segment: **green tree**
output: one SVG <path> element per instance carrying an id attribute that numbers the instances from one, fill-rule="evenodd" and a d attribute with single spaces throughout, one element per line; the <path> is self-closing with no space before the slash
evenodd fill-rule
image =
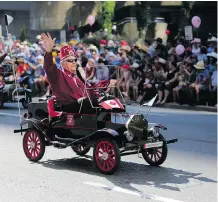
<path id="1" fill-rule="evenodd" d="M 22 41 L 22 42 L 26 40 L 26 32 L 25 27 L 24 25 L 21 29 L 20 35 L 19 39 L 20 37 L 20 41 Z"/>
<path id="2" fill-rule="evenodd" d="M 184 30 L 184 27 L 188 25 L 190 25 L 191 21 L 191 14 L 193 7 L 195 3 L 195 1 L 182 1 L 180 13 L 180 27 L 179 25 L 180 30 Z"/>
<path id="3" fill-rule="evenodd" d="M 114 15 L 114 11 L 116 3 L 115 1 L 104 1 L 100 2 L 100 4 L 98 14 L 98 18 L 101 24 L 103 29 L 107 28 L 109 33 L 111 33 L 112 29 L 112 24 L 113 26 L 112 22 Z"/>
<path id="4" fill-rule="evenodd" d="M 151 19 L 150 6 L 150 2 L 146 1 L 136 1 L 136 14 L 137 26 L 139 33 L 139 38 L 143 37 L 142 36 L 142 33 L 145 28 L 145 32 L 147 30 L 149 23 L 150 25 Z"/>

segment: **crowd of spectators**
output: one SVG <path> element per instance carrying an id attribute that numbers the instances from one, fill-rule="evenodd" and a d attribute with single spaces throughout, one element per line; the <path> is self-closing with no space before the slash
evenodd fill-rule
<path id="1" fill-rule="evenodd" d="M 162 39 L 158 38 L 151 41 L 146 39 L 142 42 L 138 42 L 131 44 L 124 40 L 110 40 L 91 41 L 87 44 L 82 41 L 72 40 L 68 42 L 61 43 L 57 43 L 53 50 L 53 58 L 58 68 L 61 68 L 59 53 L 62 46 L 69 45 L 73 46 L 78 56 L 77 63 L 84 73 L 81 75 L 90 83 L 95 83 L 101 80 L 110 80 L 109 91 L 117 97 L 116 91 L 111 86 L 118 86 L 126 100 L 132 100 L 140 103 L 151 98 L 153 95 L 158 94 L 158 99 L 155 105 L 163 105 L 168 102 L 176 102 L 182 104 L 196 105 L 197 104 L 211 105 L 215 106 L 217 102 L 217 38 L 211 35 L 206 42 L 202 43 L 200 38 L 195 38 L 190 42 L 185 41 L 183 37 L 179 37 L 172 42 L 168 42 L 164 45 Z M 29 78 L 25 84 L 32 90 L 33 96 L 40 96 L 44 94 L 49 90 L 48 85 L 43 67 L 44 58 L 43 43 L 38 35 L 35 43 L 31 43 L 27 41 L 21 42 L 11 35 L 9 34 L 5 37 L 0 36 L 0 56 L 7 52 L 12 53 L 6 57 L 0 67 L 0 80 L 7 82 L 21 81 L 25 78 Z M 185 50 L 183 54 L 177 56 L 175 47 L 180 44 L 185 45 Z M 12 72 L 12 64 L 14 64 L 16 74 L 15 78 Z"/>

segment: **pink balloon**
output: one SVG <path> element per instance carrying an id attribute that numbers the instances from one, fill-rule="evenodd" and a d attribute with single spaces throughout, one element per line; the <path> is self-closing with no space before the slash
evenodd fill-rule
<path id="1" fill-rule="evenodd" d="M 184 53 L 185 49 L 183 45 L 179 45 L 176 47 L 176 51 L 177 55 L 180 55 Z"/>
<path id="2" fill-rule="evenodd" d="M 89 15 L 87 19 L 89 25 L 92 26 L 95 22 L 95 17 L 91 15 Z"/>
<path id="3" fill-rule="evenodd" d="M 199 28 L 201 24 L 201 20 L 200 17 L 196 16 L 195 15 L 192 19 L 192 24 L 195 28 Z"/>

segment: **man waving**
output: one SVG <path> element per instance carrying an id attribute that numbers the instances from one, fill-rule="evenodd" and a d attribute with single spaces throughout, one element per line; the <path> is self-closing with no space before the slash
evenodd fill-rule
<path id="1" fill-rule="evenodd" d="M 57 103 L 61 105 L 63 111 L 70 112 L 74 112 L 74 113 L 78 112 L 79 104 L 83 99 L 83 110 L 87 111 L 91 109 L 90 103 L 88 99 L 87 91 L 85 91 L 85 87 L 83 82 L 79 78 L 76 72 L 77 68 L 77 57 L 74 49 L 70 46 L 65 46 L 61 48 L 60 52 L 60 56 L 61 64 L 63 71 L 59 70 L 53 62 L 52 55 L 52 50 L 54 46 L 54 43 L 56 39 L 52 39 L 50 34 L 48 32 L 47 35 L 44 32 L 41 36 L 44 43 L 44 48 L 46 52 L 44 58 L 44 69 L 46 73 L 48 81 L 51 87 L 54 96 L 56 97 Z"/>

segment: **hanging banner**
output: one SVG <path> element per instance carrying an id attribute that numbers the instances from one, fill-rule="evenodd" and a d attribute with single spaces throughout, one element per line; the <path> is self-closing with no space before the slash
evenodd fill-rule
<path id="1" fill-rule="evenodd" d="M 185 39 L 188 40 L 192 40 L 193 38 L 193 33 L 192 26 L 185 26 Z"/>

